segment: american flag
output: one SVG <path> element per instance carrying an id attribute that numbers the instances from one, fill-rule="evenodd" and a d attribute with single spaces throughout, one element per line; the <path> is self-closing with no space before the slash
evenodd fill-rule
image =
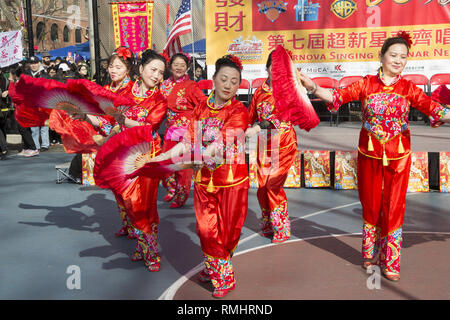
<path id="1" fill-rule="evenodd" d="M 164 50 L 170 56 L 178 52 L 182 51 L 180 39 L 179 37 L 192 31 L 192 16 L 191 5 L 190 0 L 182 0 L 181 4 L 175 19 L 173 23 L 172 28 L 168 36 Z"/>

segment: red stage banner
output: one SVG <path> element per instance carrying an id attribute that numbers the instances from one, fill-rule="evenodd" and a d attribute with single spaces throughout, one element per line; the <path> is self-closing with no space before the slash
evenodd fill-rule
<path id="1" fill-rule="evenodd" d="M 115 2 L 111 3 L 113 22 L 115 44 L 116 48 L 120 46 L 128 47 L 134 54 L 139 53 L 147 49 L 151 48 L 153 13 L 154 2 L 149 0 L 147 1 L 125 2 Z"/>

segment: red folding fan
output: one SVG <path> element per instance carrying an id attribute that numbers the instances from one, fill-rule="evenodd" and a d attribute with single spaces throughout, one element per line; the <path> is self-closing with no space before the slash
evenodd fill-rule
<path id="1" fill-rule="evenodd" d="M 82 96 L 91 98 L 98 103 L 98 106 L 103 110 L 104 114 L 112 116 L 122 113 L 130 107 L 135 105 L 135 102 L 131 99 L 127 97 L 119 95 L 93 82 L 86 79 L 79 79 L 75 80 L 69 79 L 67 83 L 69 91 Z"/>
<path id="2" fill-rule="evenodd" d="M 52 110 L 51 109 L 37 108 L 31 108 L 24 105 L 22 97 L 17 97 L 14 83 L 11 83 L 9 87 L 9 95 L 12 97 L 16 97 L 14 101 L 15 111 L 15 119 L 21 126 L 25 128 L 29 127 L 44 126 L 47 119 L 49 119 L 49 116 Z"/>
<path id="3" fill-rule="evenodd" d="M 46 108 L 62 110 L 72 113 L 84 113 L 96 115 L 105 115 L 112 105 L 114 110 L 113 115 L 117 113 L 116 106 L 130 106 L 134 105 L 134 101 L 125 97 L 117 95 L 98 85 L 88 80 L 74 80 L 63 83 L 51 79 L 39 78 L 33 78 L 26 75 L 22 75 L 16 84 L 15 92 L 12 97 L 13 101 L 23 101 L 24 105 L 34 108 Z"/>
<path id="4" fill-rule="evenodd" d="M 94 141 L 94 136 L 98 135 L 97 131 L 88 123 L 84 121 L 74 120 L 68 116 L 66 112 L 62 110 L 52 110 L 49 120 L 49 127 L 60 135 L 66 152 L 69 153 L 91 153 L 98 150 L 101 147 Z"/>
<path id="5" fill-rule="evenodd" d="M 150 162 L 146 163 L 142 168 L 136 170 L 130 174 L 125 176 L 130 179 L 134 178 L 138 176 L 142 176 L 152 178 L 157 178 L 162 179 L 175 172 L 178 171 L 190 168 L 192 168 L 192 162 L 185 162 L 181 159 L 172 159 Z"/>
<path id="6" fill-rule="evenodd" d="M 296 68 L 287 52 L 283 46 L 279 45 L 272 54 L 272 79 L 273 93 L 275 100 L 275 109 L 280 118 L 285 121 L 290 121 L 293 125 L 297 125 L 302 129 L 308 131 L 318 125 L 320 121 L 307 95 L 306 90 L 296 76 Z"/>
<path id="7" fill-rule="evenodd" d="M 154 141 L 152 134 L 152 125 L 146 125 L 144 126 L 137 126 L 126 130 L 113 136 L 102 146 L 98 152 L 95 160 L 94 177 L 96 184 L 102 188 L 112 189 L 115 193 L 122 193 L 133 183 L 134 179 L 127 178 L 127 175 L 132 173 L 143 166 L 153 155 L 151 154 Z"/>
<path id="8" fill-rule="evenodd" d="M 440 102 L 438 103 L 450 105 L 450 89 L 448 89 L 446 85 L 442 85 L 437 88 L 437 89 L 433 91 L 431 98 L 435 101 Z"/>

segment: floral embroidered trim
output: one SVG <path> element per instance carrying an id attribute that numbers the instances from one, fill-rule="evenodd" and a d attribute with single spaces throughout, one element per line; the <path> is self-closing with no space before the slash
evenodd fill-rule
<path id="1" fill-rule="evenodd" d="M 364 259 L 372 259 L 378 255 L 380 243 L 380 235 L 381 229 L 367 223 L 364 223 L 362 233 L 362 253 Z"/>
<path id="2" fill-rule="evenodd" d="M 443 122 L 441 122 L 441 119 L 448 113 L 450 109 L 446 108 L 443 106 L 439 107 L 438 107 L 433 110 L 429 117 L 430 121 L 430 125 L 433 127 L 437 127 L 443 124 Z"/>
<path id="3" fill-rule="evenodd" d="M 274 234 L 273 239 L 277 241 L 282 241 L 286 240 L 290 238 L 290 233 L 291 229 L 290 220 L 288 214 L 287 200 L 283 200 L 270 214 L 270 220 Z"/>
<path id="4" fill-rule="evenodd" d="M 380 265 L 383 272 L 387 272 L 399 274 L 400 272 L 400 263 L 402 240 L 402 228 L 399 228 L 394 231 L 381 240 Z"/>
<path id="5" fill-rule="evenodd" d="M 205 266 L 214 287 L 218 289 L 227 289 L 232 287 L 235 285 L 235 281 L 233 267 L 231 263 L 230 257 L 225 258 L 227 259 L 216 258 L 209 255 L 203 252 Z"/>
<path id="6" fill-rule="evenodd" d="M 229 105 L 230 105 L 234 98 L 234 97 L 229 100 L 223 104 L 216 106 L 215 103 L 215 93 L 216 92 L 212 91 L 207 100 L 207 105 L 210 109 L 215 110 L 220 110 Z"/>
<path id="7" fill-rule="evenodd" d="M 401 77 L 401 75 L 400 74 L 395 77 L 393 81 L 389 84 L 386 84 L 385 80 L 384 82 L 384 74 L 381 67 L 380 67 L 378 72 L 377 75 L 378 79 L 386 86 L 392 86 L 396 84 Z"/>
<path id="8" fill-rule="evenodd" d="M 152 96 L 158 89 L 158 87 L 156 86 L 151 89 L 147 90 L 142 96 L 140 93 L 140 88 L 142 84 L 142 80 L 140 77 L 133 85 L 132 89 L 132 93 L 135 97 L 140 98 L 147 98 Z"/>
<path id="9" fill-rule="evenodd" d="M 109 85 L 108 85 L 107 89 L 111 91 L 111 92 L 115 92 L 122 88 L 126 86 L 131 79 L 128 75 L 115 87 L 112 86 L 113 83 L 112 83 Z"/>

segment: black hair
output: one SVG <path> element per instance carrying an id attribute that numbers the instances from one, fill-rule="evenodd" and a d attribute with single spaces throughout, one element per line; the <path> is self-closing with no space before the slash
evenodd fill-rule
<path id="1" fill-rule="evenodd" d="M 142 53 L 142 57 L 140 63 L 141 66 L 143 67 L 152 61 L 156 59 L 161 61 L 165 64 L 163 65 L 166 66 L 166 61 L 164 57 L 155 51 L 151 49 L 147 49 Z"/>
<path id="2" fill-rule="evenodd" d="M 234 62 L 231 59 L 232 56 L 231 55 L 227 55 L 218 59 L 215 64 L 215 72 L 213 76 L 213 77 L 217 77 L 216 76 L 222 67 L 230 67 L 236 69 L 239 73 L 240 83 L 242 79 L 242 71 L 238 65 Z"/>
<path id="3" fill-rule="evenodd" d="M 394 37 L 393 37 L 386 39 L 382 46 L 381 51 L 381 56 L 385 56 L 383 55 L 388 51 L 389 47 L 395 44 L 403 44 L 405 45 L 407 49 L 407 53 L 409 53 L 410 45 L 406 39 L 402 37 L 398 36 Z"/>
<path id="4" fill-rule="evenodd" d="M 52 70 L 56 72 L 57 73 L 58 72 L 58 68 L 56 66 L 52 66 L 47 68 L 47 72 L 48 74 L 50 70 Z"/>
<path id="5" fill-rule="evenodd" d="M 271 51 L 267 59 L 266 64 L 266 70 L 268 70 L 272 63 L 272 55 L 274 51 Z"/>
<path id="6" fill-rule="evenodd" d="M 189 67 L 189 59 L 185 54 L 181 53 L 175 53 L 171 58 L 168 65 L 169 67 L 169 69 L 176 58 L 182 58 L 185 62 L 187 67 Z"/>
<path id="7" fill-rule="evenodd" d="M 19 78 L 21 74 L 22 74 L 24 70 L 24 66 L 22 62 L 21 64 L 20 62 L 14 65 L 13 65 L 10 72 L 17 78 Z"/>

